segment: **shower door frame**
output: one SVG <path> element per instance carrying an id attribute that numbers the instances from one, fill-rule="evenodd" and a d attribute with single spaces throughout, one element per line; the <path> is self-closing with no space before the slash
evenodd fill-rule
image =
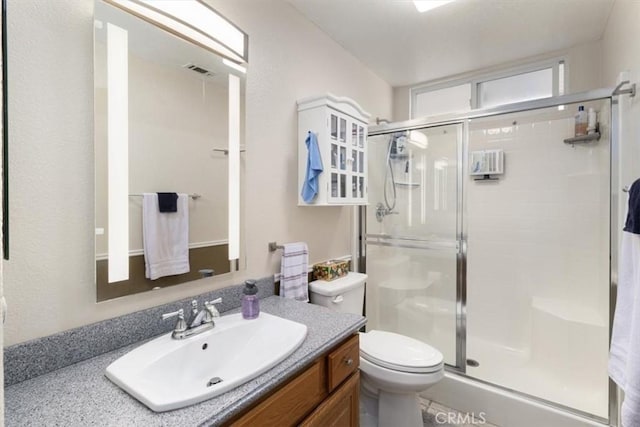
<path id="1" fill-rule="evenodd" d="M 368 137 L 388 134 L 394 132 L 450 125 L 462 125 L 462 138 L 457 138 L 458 150 L 456 236 L 458 240 L 456 294 L 456 366 L 446 365 L 446 370 L 463 376 L 477 382 L 489 385 L 521 397 L 595 421 L 612 426 L 618 426 L 618 390 L 616 385 L 609 377 L 608 407 L 609 411 L 607 419 L 496 384 L 466 375 L 466 351 L 467 329 L 466 325 L 467 285 L 466 281 L 467 257 L 467 227 L 464 200 L 466 190 L 463 184 L 465 172 L 468 166 L 469 120 L 555 107 L 576 103 L 603 100 L 609 100 L 611 105 L 610 122 L 611 129 L 610 133 L 609 174 L 610 189 L 609 198 L 610 209 L 609 248 L 609 343 L 611 338 L 617 288 L 619 215 L 620 191 L 622 187 L 620 179 L 619 114 L 619 96 L 629 93 L 636 93 L 629 90 L 619 90 L 620 86 L 616 88 L 607 88 L 510 104 L 486 109 L 473 110 L 463 114 L 446 115 L 371 126 L 368 131 Z M 359 246 L 357 250 L 359 270 L 366 273 L 366 206 L 360 206 L 358 214 Z"/>

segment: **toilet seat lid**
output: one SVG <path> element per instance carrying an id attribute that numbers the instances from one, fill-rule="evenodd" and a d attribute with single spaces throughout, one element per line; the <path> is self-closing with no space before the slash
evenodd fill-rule
<path id="1" fill-rule="evenodd" d="M 380 366 L 399 371 L 413 373 L 427 373 L 436 371 L 442 368 L 443 364 L 443 356 L 441 352 L 425 343 L 403 335 L 384 331 L 372 330 L 368 332 L 360 334 L 360 352 L 362 357 L 371 362 Z"/>

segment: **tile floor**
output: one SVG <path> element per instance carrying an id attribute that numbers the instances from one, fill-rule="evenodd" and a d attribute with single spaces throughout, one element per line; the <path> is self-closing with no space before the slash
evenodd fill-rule
<path id="1" fill-rule="evenodd" d="M 424 427 L 476 427 L 480 426 L 485 427 L 500 427 L 484 421 L 483 414 L 466 414 L 444 406 L 436 402 L 427 400 L 421 398 L 421 405 L 423 409 L 423 417 Z"/>

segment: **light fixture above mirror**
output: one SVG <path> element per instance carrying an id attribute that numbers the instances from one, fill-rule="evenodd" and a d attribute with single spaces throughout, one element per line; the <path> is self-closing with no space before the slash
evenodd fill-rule
<path id="1" fill-rule="evenodd" d="M 238 64 L 248 63 L 248 35 L 242 31 L 212 8 L 204 0 L 104 0 L 179 37 L 213 52 Z"/>

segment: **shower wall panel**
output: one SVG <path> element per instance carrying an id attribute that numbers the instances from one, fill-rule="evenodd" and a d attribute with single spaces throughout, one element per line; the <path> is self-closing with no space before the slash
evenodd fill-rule
<path id="1" fill-rule="evenodd" d="M 601 139 L 592 143 L 569 145 L 562 140 L 574 136 L 575 105 L 567 105 L 564 110 L 547 109 L 471 121 L 468 150 L 504 149 L 505 172 L 497 181 L 476 181 L 465 172 L 466 198 L 466 221 L 468 233 L 467 275 L 467 358 L 477 360 L 479 367 L 467 366 L 467 373 L 480 379 L 606 418 L 608 407 L 607 363 L 609 311 L 609 238 L 610 144 L 609 125 L 610 109 L 608 100 L 585 104 L 599 112 Z"/>

